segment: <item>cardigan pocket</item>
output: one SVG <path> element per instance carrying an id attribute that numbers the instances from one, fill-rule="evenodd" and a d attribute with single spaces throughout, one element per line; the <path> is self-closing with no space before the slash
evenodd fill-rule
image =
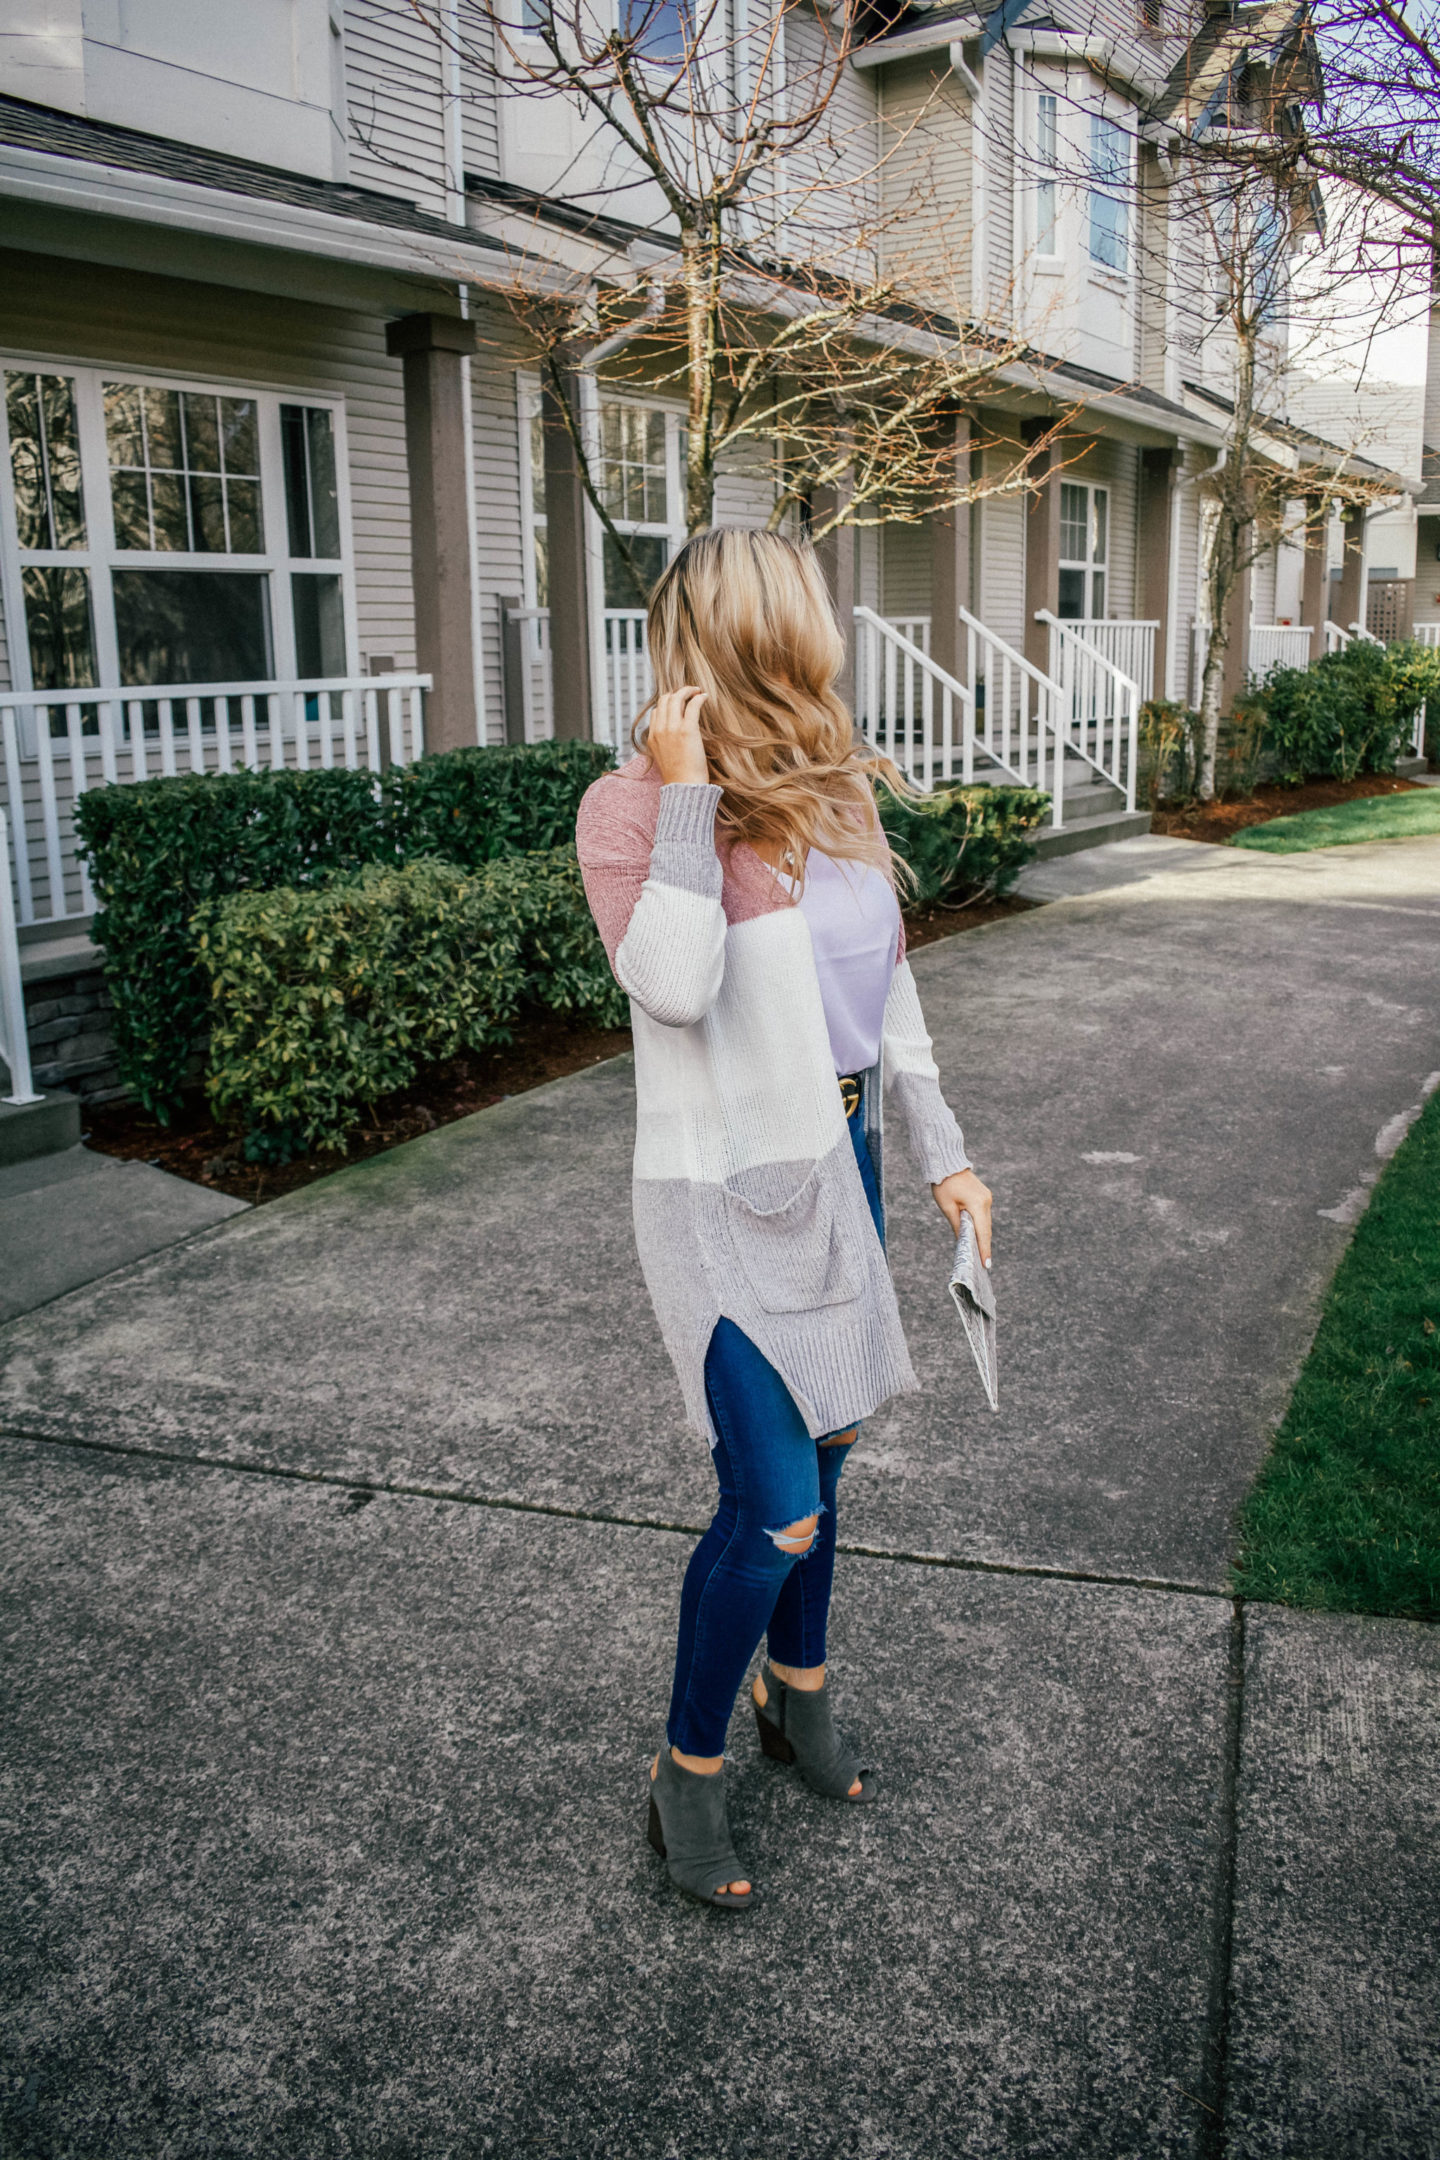
<path id="1" fill-rule="evenodd" d="M 731 1187 L 721 1187 L 723 1229 L 733 1257 L 763 1310 L 777 1313 L 802 1312 L 854 1300 L 864 1292 L 864 1275 L 835 1221 L 834 1199 L 817 1163 L 799 1187 L 780 1205 L 768 1210 L 758 1208 Z"/>

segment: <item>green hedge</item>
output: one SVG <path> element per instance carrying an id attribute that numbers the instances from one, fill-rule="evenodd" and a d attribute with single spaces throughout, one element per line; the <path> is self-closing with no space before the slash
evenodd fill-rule
<path id="1" fill-rule="evenodd" d="M 309 888 L 370 861 L 392 864 L 435 855 L 465 866 L 558 844 L 573 837 L 576 810 L 587 785 L 613 762 L 608 748 L 584 741 L 443 753 L 378 778 L 364 771 L 267 772 L 185 776 L 91 790 L 77 803 L 76 828 L 99 904 L 94 933 L 104 947 L 120 1075 L 145 1107 L 165 1118 L 180 1094 L 210 1015 L 209 985 L 197 962 L 192 921 L 199 909 L 231 892 Z"/>
<path id="2" fill-rule="evenodd" d="M 622 1026 L 629 1013 L 589 914 L 573 847 L 489 862 L 471 870 L 432 859 L 401 866 L 370 865 L 316 888 L 240 893 L 206 903 L 195 914 L 197 949 L 213 1003 L 207 1088 L 217 1114 L 245 1123 L 250 1159 L 277 1160 L 315 1148 L 343 1150 L 364 1106 L 410 1082 L 421 1064 L 510 1039 L 510 1024 L 526 1001 L 564 1010 L 604 1027 Z"/>
<path id="3" fill-rule="evenodd" d="M 1342 650 L 1324 656 L 1306 669 L 1278 669 L 1244 697 L 1245 708 L 1260 715 L 1262 751 L 1280 779 L 1290 784 L 1317 777 L 1353 778 L 1363 772 L 1390 771 L 1411 732 L 1415 715 L 1427 698 L 1440 695 L 1440 654 L 1413 642 L 1386 647 L 1358 638 Z"/>
<path id="4" fill-rule="evenodd" d="M 1046 816 L 1051 798 L 1041 790 L 1003 786 L 940 787 L 927 796 L 899 797 L 882 785 L 877 790 L 881 821 L 892 845 L 910 866 L 916 880 L 909 904 L 922 909 L 1006 891 L 1030 858 L 1033 848 L 1029 836 Z"/>

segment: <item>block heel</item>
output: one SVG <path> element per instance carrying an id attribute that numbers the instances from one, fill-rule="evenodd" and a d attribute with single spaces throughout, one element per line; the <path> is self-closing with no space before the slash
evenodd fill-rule
<path id="1" fill-rule="evenodd" d="M 771 1760 L 798 1767 L 806 1784 L 816 1793 L 860 1806 L 878 1797 L 875 1778 L 844 1743 L 834 1723 L 828 1686 L 813 1691 L 792 1688 L 778 1678 L 766 1662 L 760 1674 L 768 1699 L 763 1707 L 751 1696 L 762 1753 Z M 862 1791 L 854 1795 L 849 1789 L 859 1777 Z"/>
<path id="2" fill-rule="evenodd" d="M 753 1890 L 734 1895 L 726 1886 L 749 1875 L 734 1852 L 728 1828 L 723 1770 L 712 1775 L 686 1770 L 675 1762 L 668 1745 L 662 1749 L 656 1774 L 648 1779 L 647 1843 L 666 1863 L 672 1883 L 685 1894 L 719 1910 L 740 1912 L 752 1909 L 756 1897 Z"/>

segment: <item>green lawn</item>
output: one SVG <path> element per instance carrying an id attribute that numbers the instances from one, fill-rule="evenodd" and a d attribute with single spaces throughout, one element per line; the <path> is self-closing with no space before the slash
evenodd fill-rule
<path id="1" fill-rule="evenodd" d="M 1361 842 L 1440 833 L 1440 787 L 1399 794 L 1363 798 L 1278 819 L 1240 830 L 1228 844 L 1282 854 Z"/>
<path id="2" fill-rule="evenodd" d="M 1437 1092 L 1385 1171 L 1334 1279 L 1316 1338 L 1270 1456 L 1242 1510 L 1235 1588 L 1246 1597 L 1318 1608 L 1440 1619 L 1440 1098 Z"/>

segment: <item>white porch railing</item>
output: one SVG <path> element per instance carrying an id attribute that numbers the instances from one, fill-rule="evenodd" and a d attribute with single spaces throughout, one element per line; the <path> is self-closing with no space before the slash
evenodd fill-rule
<path id="1" fill-rule="evenodd" d="M 929 619 L 887 620 L 864 606 L 856 608 L 855 699 L 856 722 L 867 745 L 890 758 L 918 786 L 928 791 L 937 781 L 974 780 L 975 704 L 972 691 L 942 670 L 927 654 Z"/>
<path id="2" fill-rule="evenodd" d="M 1257 681 L 1263 681 L 1278 668 L 1306 668 L 1310 664 L 1313 633 L 1310 625 L 1251 624 L 1250 676 Z"/>
<path id="3" fill-rule="evenodd" d="M 381 769 L 384 763 L 409 763 L 423 751 L 423 692 L 431 686 L 429 675 L 399 673 L 383 677 L 329 678 L 278 683 L 239 683 L 0 693 L 0 737 L 3 741 L 4 798 L 13 829 L 13 872 L 19 919 L 24 924 L 91 913 L 95 898 L 74 844 L 74 803 L 90 786 L 193 772 L 226 772 L 242 769 Z"/>
<path id="4" fill-rule="evenodd" d="M 1154 695 L 1156 642 L 1160 625 L 1158 620 L 1120 619 L 1062 619 L 1062 629 L 1094 647 L 1116 671 L 1137 685 L 1142 702 Z M 1058 672 L 1052 663 L 1049 672 L 1054 676 Z"/>
<path id="5" fill-rule="evenodd" d="M 1108 657 L 1100 645 L 1084 634 L 1091 625 L 1060 620 L 1048 610 L 1039 610 L 1036 618 L 1047 625 L 1049 634 L 1049 678 L 1060 686 L 1067 723 L 1066 745 L 1125 795 L 1127 811 L 1135 809 L 1139 738 L 1139 711 L 1143 698 L 1139 683 Z M 1130 640 L 1131 651 L 1140 652 L 1139 640 Z M 1117 623 L 1117 629 L 1133 626 Z"/>
<path id="6" fill-rule="evenodd" d="M 506 628 L 514 624 L 518 641 L 520 698 L 523 721 L 523 741 L 528 744 L 550 739 L 554 731 L 554 708 L 548 608 L 505 609 Z M 507 667 L 510 647 L 507 643 Z"/>
<path id="7" fill-rule="evenodd" d="M 605 665 L 603 737 L 615 749 L 617 761 L 622 763 L 632 755 L 631 730 L 640 711 L 653 694 L 653 679 L 646 642 L 646 610 L 605 608 L 603 615 Z"/>
<path id="8" fill-rule="evenodd" d="M 4 1101 L 20 1107 L 44 1099 L 33 1089 L 14 903 L 8 874 L 0 877 L 0 1054 L 8 1070 L 10 1090 Z M 0 809 L 0 856 L 8 857 L 8 820 Z"/>
<path id="9" fill-rule="evenodd" d="M 1431 649 L 1440 649 L 1440 622 L 1415 625 L 1410 635 L 1414 640 Z"/>

